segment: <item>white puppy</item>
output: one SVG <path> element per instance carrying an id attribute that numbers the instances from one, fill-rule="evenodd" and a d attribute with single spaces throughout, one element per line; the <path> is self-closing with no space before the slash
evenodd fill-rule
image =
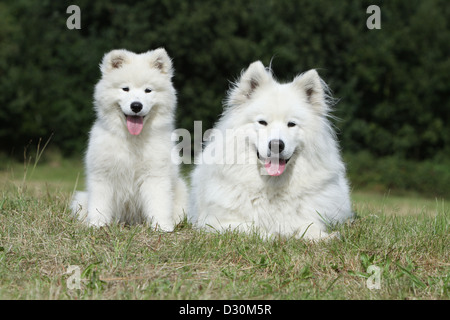
<path id="1" fill-rule="evenodd" d="M 171 137 L 174 125 L 174 116 L 176 105 L 176 92 L 171 81 L 173 75 L 172 62 L 164 49 L 157 49 L 141 54 L 137 54 L 124 50 L 113 50 L 105 55 L 100 66 L 102 76 L 95 88 L 94 102 L 97 118 L 90 133 L 88 149 L 85 157 L 87 192 L 77 192 L 72 203 L 72 211 L 88 225 L 101 226 L 114 222 L 137 223 L 145 222 L 154 224 L 165 231 L 172 231 L 176 223 L 181 219 L 187 198 L 186 184 L 179 178 L 178 167 L 171 162 L 171 151 L 173 144 Z"/>

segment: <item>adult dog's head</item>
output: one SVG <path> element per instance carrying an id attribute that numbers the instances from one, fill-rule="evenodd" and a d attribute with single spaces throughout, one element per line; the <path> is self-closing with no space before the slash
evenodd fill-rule
<path id="1" fill-rule="evenodd" d="M 225 126 L 243 129 L 247 134 L 251 149 L 259 160 L 258 164 L 266 169 L 262 171 L 271 176 L 280 176 L 289 168 L 289 164 L 292 158 L 309 152 L 315 152 L 318 144 L 324 141 L 318 137 L 323 134 L 324 125 L 330 133 L 327 117 L 329 109 L 327 102 L 326 86 L 315 70 L 311 70 L 294 78 L 293 82 L 285 83 L 280 83 L 275 80 L 270 69 L 266 69 L 261 62 L 257 61 L 251 64 L 231 89 L 228 94 L 226 102 L 227 107 L 224 113 L 223 122 Z"/>

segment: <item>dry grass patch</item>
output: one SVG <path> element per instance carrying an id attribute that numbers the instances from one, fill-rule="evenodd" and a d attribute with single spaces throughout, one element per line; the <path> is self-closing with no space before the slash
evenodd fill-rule
<path id="1" fill-rule="evenodd" d="M 51 189 L 41 193 L 8 179 L 1 181 L 0 206 L 0 299 L 449 299 L 450 273 L 449 208 L 438 203 L 432 211 L 420 213 L 395 215 L 389 203 L 358 199 L 354 204 L 360 216 L 352 223 L 337 227 L 343 239 L 316 243 L 295 239 L 277 239 L 262 241 L 257 234 L 247 235 L 230 232 L 222 234 L 206 233 L 195 229 L 184 220 L 173 233 L 162 233 L 143 226 L 114 225 L 99 229 L 87 228 L 71 218 L 67 208 L 71 193 L 65 189 Z M 366 283 L 372 275 L 368 270 L 371 265 L 380 269 L 380 289 L 369 290 Z M 69 289 L 74 273 L 67 273 L 69 266 L 78 266 L 80 274 L 80 288 Z M 41 182 L 39 190 L 45 190 L 45 183 Z"/>

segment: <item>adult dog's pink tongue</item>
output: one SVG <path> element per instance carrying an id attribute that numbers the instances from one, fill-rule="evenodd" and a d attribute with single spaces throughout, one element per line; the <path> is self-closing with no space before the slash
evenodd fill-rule
<path id="1" fill-rule="evenodd" d="M 143 117 L 141 116 L 128 116 L 126 117 L 127 123 L 127 127 L 130 134 L 135 135 L 139 135 L 141 132 L 143 128 Z"/>
<path id="2" fill-rule="evenodd" d="M 283 159 L 279 159 L 274 161 L 268 160 L 266 160 L 265 165 L 266 170 L 270 176 L 277 176 L 281 175 L 284 171 L 286 166 L 286 161 Z"/>

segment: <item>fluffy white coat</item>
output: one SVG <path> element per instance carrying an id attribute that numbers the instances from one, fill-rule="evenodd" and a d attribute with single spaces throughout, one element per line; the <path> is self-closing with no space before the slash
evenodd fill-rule
<path id="1" fill-rule="evenodd" d="M 171 137 L 174 125 L 174 116 L 176 105 L 176 92 L 171 81 L 173 71 L 171 59 L 163 48 L 140 54 L 136 54 L 125 50 L 113 50 L 105 55 L 100 66 L 102 76 L 95 88 L 94 103 L 97 118 L 90 133 L 88 147 L 85 159 L 87 191 L 75 193 L 71 208 L 73 212 L 88 225 L 103 226 L 114 222 L 135 223 L 145 222 L 156 226 L 165 231 L 171 231 L 184 214 L 187 200 L 187 190 L 185 184 L 178 174 L 178 167 L 171 162 L 171 151 L 173 144 Z"/>
<path id="2" fill-rule="evenodd" d="M 329 227 L 352 217 L 349 188 L 334 131 L 328 119 L 329 109 L 327 88 L 314 69 L 296 77 L 291 83 L 278 83 L 270 72 L 258 61 L 250 65 L 229 93 L 224 113 L 212 131 L 211 137 L 196 162 L 200 163 L 192 173 L 192 188 L 188 218 L 198 227 L 220 231 L 235 229 L 246 232 L 258 231 L 261 235 L 269 237 L 275 235 L 301 237 L 307 239 L 319 239 L 329 237 Z"/>

